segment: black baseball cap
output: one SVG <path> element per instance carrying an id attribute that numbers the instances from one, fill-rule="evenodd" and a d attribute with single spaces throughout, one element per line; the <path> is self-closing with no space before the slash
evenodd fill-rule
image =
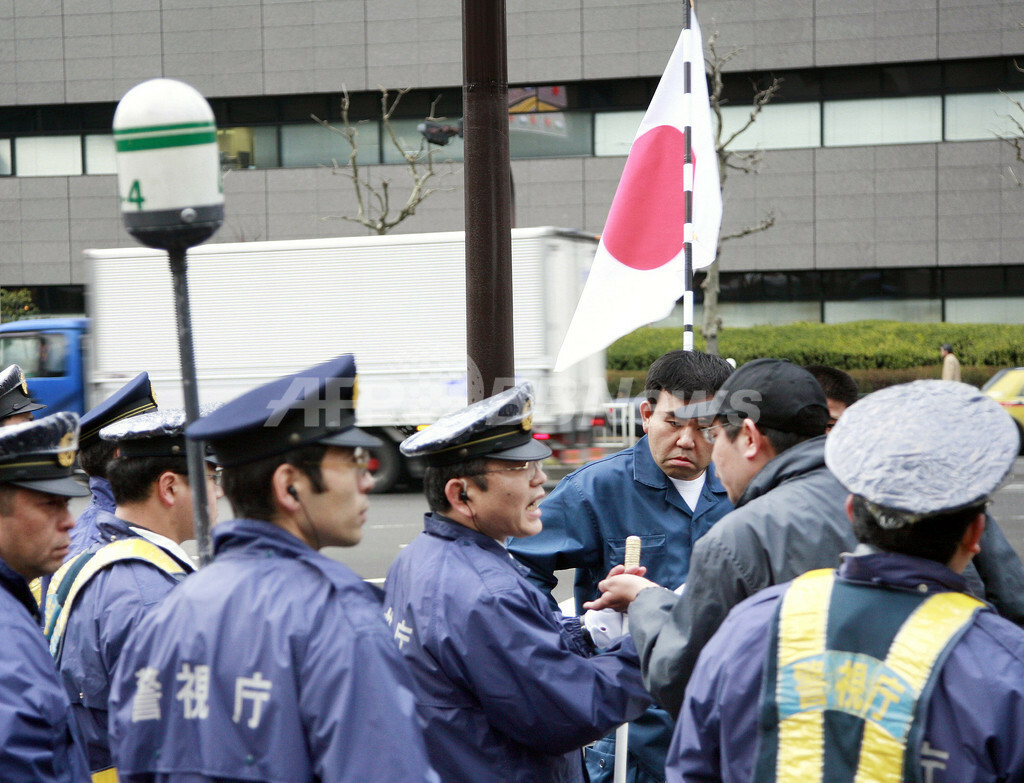
<path id="1" fill-rule="evenodd" d="M 762 358 L 745 363 L 729 377 L 712 399 L 677 408 L 676 417 L 683 419 L 704 419 L 725 418 L 737 421 L 749 417 L 755 424 L 781 431 L 813 436 L 825 434 L 828 418 L 827 402 L 821 386 L 811 373 L 787 360 L 768 358 Z"/>

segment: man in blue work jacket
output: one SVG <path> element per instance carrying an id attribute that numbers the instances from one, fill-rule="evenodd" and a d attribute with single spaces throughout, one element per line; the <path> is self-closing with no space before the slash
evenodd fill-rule
<path id="1" fill-rule="evenodd" d="M 980 547 L 988 498 L 1011 470 L 1019 447 L 1016 427 L 999 406 L 970 386 L 939 381 L 920 381 L 879 391 L 852 405 L 829 435 L 825 448 L 826 465 L 850 493 L 845 506 L 859 544 L 837 569 L 811 571 L 787 583 L 765 589 L 737 606 L 702 652 L 688 686 L 668 763 L 669 781 L 890 781 L 949 783 L 1024 780 L 1024 632 L 969 593 L 962 573 Z"/>
<path id="2" fill-rule="evenodd" d="M 575 569 L 576 612 L 583 616 L 583 603 L 599 597 L 598 582 L 623 561 L 625 539 L 632 534 L 641 537 L 641 560 L 649 580 L 675 591 L 688 577 L 691 552 L 696 541 L 733 508 L 711 464 L 711 447 L 700 434 L 698 422 L 676 417 L 676 408 L 714 396 L 733 370 L 724 359 L 697 351 L 672 350 L 651 364 L 645 383 L 645 399 L 639 407 L 645 436 L 632 447 L 585 466 L 563 478 L 543 503 L 544 530 L 536 536 L 509 541 L 509 551 L 530 569 L 530 580 L 547 592 L 556 585 L 555 570 Z M 665 710 L 654 705 L 630 727 L 629 762 L 631 783 L 660 783 L 674 720 Z M 587 750 L 587 767 L 593 783 L 611 780 L 615 747 L 615 735 L 608 736 Z M 590 626 L 622 628 L 619 614 L 587 617 Z"/>
<path id="3" fill-rule="evenodd" d="M 30 593 L 28 581 L 57 570 L 68 548 L 73 520 L 68 509 L 69 498 L 88 495 L 88 490 L 72 476 L 78 433 L 78 417 L 75 413 L 63 412 L 37 420 L 0 429 L 0 624 L 4 638 L 0 650 L 0 777 L 6 783 L 88 783 L 89 773 L 82 745 L 68 701 L 39 626 L 38 605 Z"/>
<path id="4" fill-rule="evenodd" d="M 245 780 L 251 782 L 440 783 L 429 763 L 415 712 L 413 683 L 384 619 L 380 591 L 317 550 L 329 546 L 353 546 L 360 541 L 373 485 L 367 450 L 380 442 L 355 427 L 356 362 L 347 354 L 256 388 L 196 421 L 186 431 L 187 437 L 207 443 L 222 466 L 225 492 L 239 518 L 219 523 L 213 530 L 214 562 L 186 578 L 143 618 L 125 645 L 113 679 L 110 700 L 110 740 L 120 782 Z"/>
<path id="5" fill-rule="evenodd" d="M 540 503 L 546 478 L 540 462 L 552 452 L 532 435 L 532 387 L 525 383 L 445 417 L 402 442 L 402 453 L 427 459 L 423 488 L 431 511 L 425 517 L 425 530 L 394 560 L 385 584 L 387 617 L 397 645 L 413 670 L 430 758 L 445 781 L 501 781 L 505 783 L 576 783 L 585 780 L 581 748 L 613 727 L 641 715 L 650 702 L 639 678 L 639 661 L 627 636 L 596 655 L 576 617 L 564 618 L 526 577 L 526 569 L 507 555 L 505 540 L 536 535 L 542 528 Z"/>
<path id="6" fill-rule="evenodd" d="M 98 543 L 69 561 L 52 577 L 47 597 L 44 628 L 85 743 L 91 771 L 95 774 L 112 768 L 108 736 L 108 702 L 111 677 L 126 640 L 144 615 L 195 567 L 180 544 L 194 538 L 194 513 L 185 452 L 185 412 L 178 408 L 131 417 L 101 429 L 100 438 L 118 445 L 118 456 L 111 460 L 107 471 L 116 504 L 114 513 L 98 510 L 93 520 Z M 218 490 L 215 465 L 206 463 L 208 514 L 211 524 L 216 523 Z"/>

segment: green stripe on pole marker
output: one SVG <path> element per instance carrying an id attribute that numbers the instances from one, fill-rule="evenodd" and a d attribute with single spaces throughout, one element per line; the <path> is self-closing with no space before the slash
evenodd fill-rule
<path id="1" fill-rule="evenodd" d="M 195 122 L 161 125 L 130 127 L 132 128 L 113 129 L 113 136 L 122 136 L 128 134 L 157 133 L 163 133 L 173 131 L 180 131 L 194 129 L 211 129 L 215 130 L 215 124 L 211 121 L 195 121 Z"/>
<path id="2" fill-rule="evenodd" d="M 128 152 L 210 144 L 216 143 L 216 131 L 203 131 L 195 133 L 149 136 L 138 138 L 125 138 L 116 140 L 116 152 Z"/>

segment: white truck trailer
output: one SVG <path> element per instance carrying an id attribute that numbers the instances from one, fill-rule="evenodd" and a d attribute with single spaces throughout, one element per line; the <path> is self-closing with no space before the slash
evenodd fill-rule
<path id="1" fill-rule="evenodd" d="M 347 352 L 355 354 L 359 377 L 358 424 L 382 438 L 387 445 L 376 453 L 379 491 L 385 491 L 405 475 L 419 477 L 423 466 L 401 458 L 396 446 L 412 431 L 467 403 L 464 234 L 460 232 L 199 245 L 188 252 L 188 278 L 200 404 L 224 402 L 259 384 Z M 588 445 L 608 398 L 603 352 L 557 374 L 552 368 L 590 267 L 598 238 L 575 231 L 547 227 L 512 230 L 515 380 L 532 380 L 537 393 L 536 427 L 558 453 L 575 454 Z M 162 407 L 183 407 L 174 296 L 166 253 L 139 247 L 86 250 L 90 272 L 87 299 L 91 325 L 88 353 L 88 401 L 94 405 L 139 372 L 148 370 Z"/>

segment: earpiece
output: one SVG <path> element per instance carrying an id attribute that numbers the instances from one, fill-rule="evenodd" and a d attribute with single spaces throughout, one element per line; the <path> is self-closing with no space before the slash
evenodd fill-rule
<path id="1" fill-rule="evenodd" d="M 459 500 L 464 502 L 468 501 L 467 485 L 466 485 L 465 481 L 462 481 L 462 488 L 459 494 Z"/>
<path id="2" fill-rule="evenodd" d="M 287 490 L 288 494 L 292 496 L 294 499 L 299 500 L 297 491 L 293 485 L 288 485 Z"/>

